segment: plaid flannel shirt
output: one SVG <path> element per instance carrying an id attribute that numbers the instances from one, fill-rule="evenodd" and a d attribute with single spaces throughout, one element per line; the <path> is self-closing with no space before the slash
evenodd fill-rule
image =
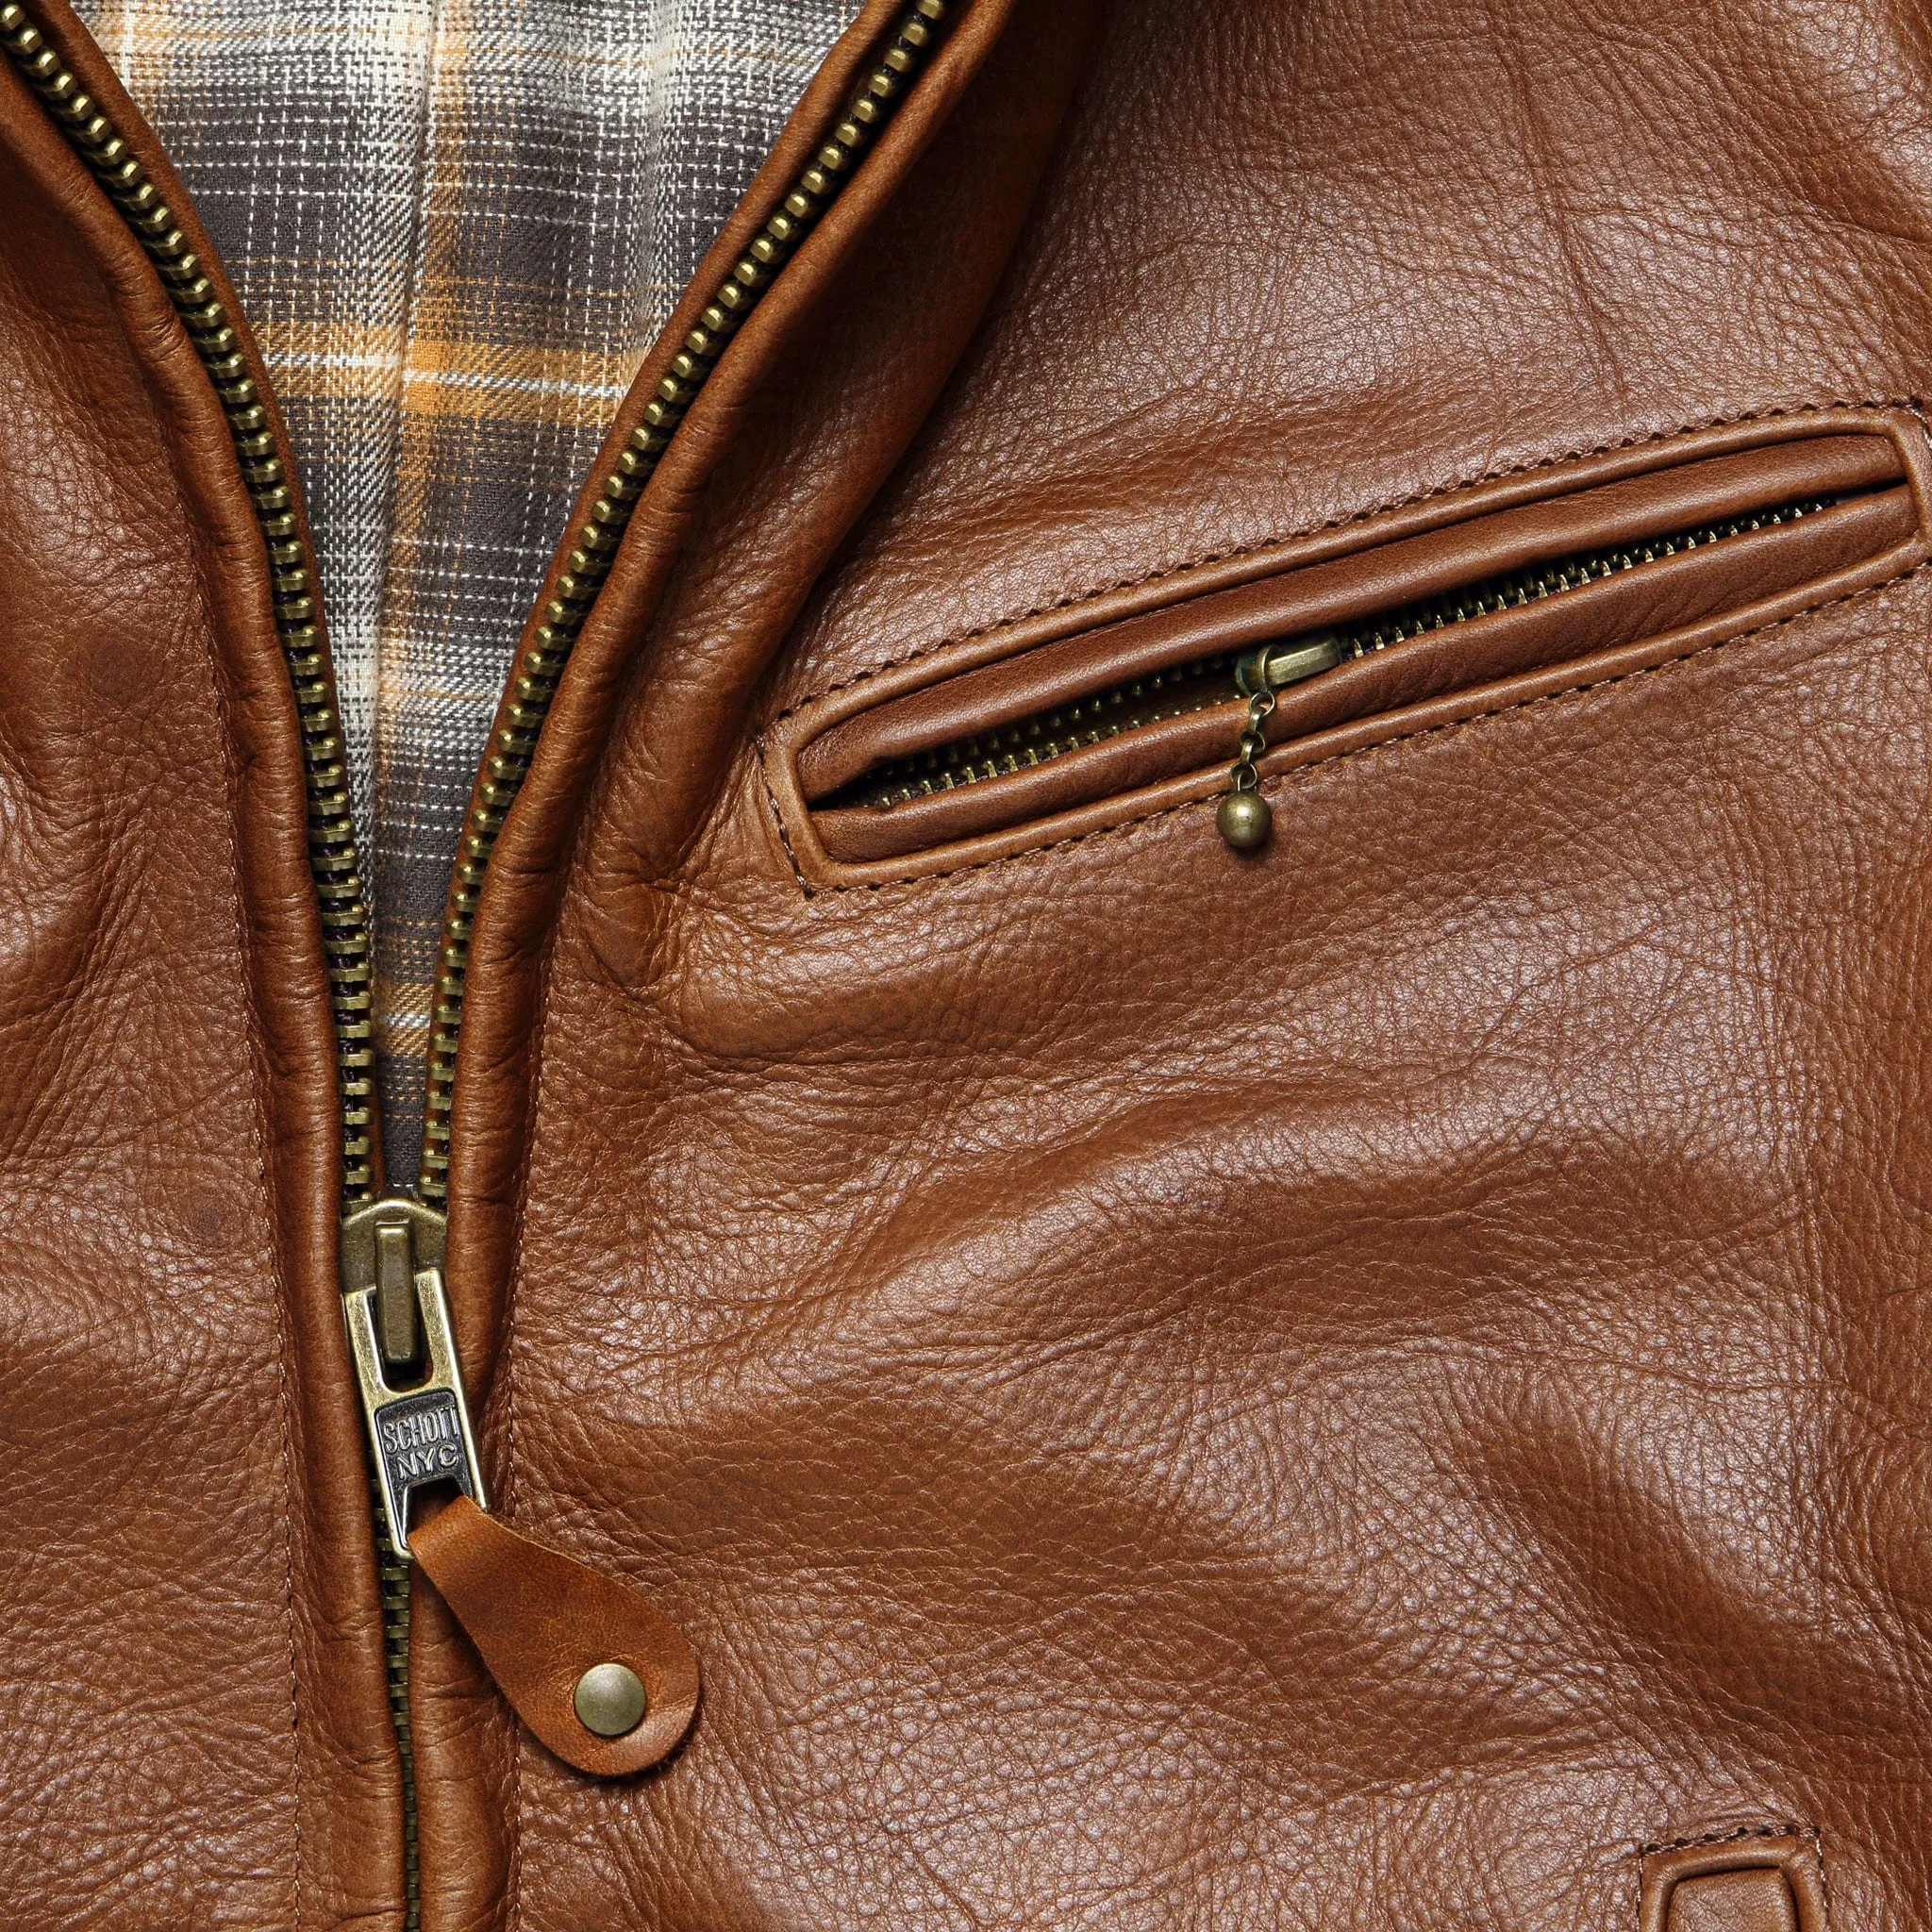
<path id="1" fill-rule="evenodd" d="M 476 763 L 523 623 L 609 418 L 670 307 L 858 0 L 82 0 L 82 12 L 186 179 L 258 334 L 287 417 L 316 533 L 376 934 L 375 1020 L 391 1184 L 414 1182 L 435 955 L 447 881 Z"/>

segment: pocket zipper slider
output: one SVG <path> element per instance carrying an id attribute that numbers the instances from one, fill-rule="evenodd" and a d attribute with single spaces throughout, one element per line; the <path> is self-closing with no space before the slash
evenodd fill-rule
<path id="1" fill-rule="evenodd" d="M 1239 852 L 1256 852 L 1269 841 L 1274 812 L 1259 791 L 1258 759 L 1266 748 L 1265 722 L 1274 710 L 1278 691 L 1335 668 L 1346 653 L 1340 634 L 1324 630 L 1285 643 L 1270 643 L 1244 653 L 1238 660 L 1235 675 L 1237 691 L 1249 701 L 1227 791 L 1217 810 L 1217 825 L 1227 845 Z"/>
<path id="2" fill-rule="evenodd" d="M 445 1223 L 440 1212 L 408 1196 L 391 1196 L 351 1211 L 341 1225 L 341 1272 L 345 1320 L 390 1540 L 399 1557 L 409 1561 L 409 1503 L 418 1489 L 449 1486 L 487 1509 L 487 1499 L 460 1376 L 443 1277 Z"/>

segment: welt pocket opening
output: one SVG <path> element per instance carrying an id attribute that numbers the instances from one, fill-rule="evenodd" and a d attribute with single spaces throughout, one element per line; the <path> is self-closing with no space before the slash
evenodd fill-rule
<path id="1" fill-rule="evenodd" d="M 1925 551 L 1924 434 L 1912 417 L 1848 411 L 1681 439 L 1672 444 L 1556 467 L 1529 480 L 1474 489 L 1419 516 L 1395 513 L 1353 526 L 1341 554 L 1294 555 L 1268 574 L 961 664 L 948 652 L 804 706 L 774 733 L 782 778 L 773 789 L 808 882 L 860 882 L 1024 849 L 1224 788 L 1257 681 L 1274 694 L 1265 729 L 1270 753 L 1403 718 L 1652 643 L 1750 628 L 1913 564 Z"/>

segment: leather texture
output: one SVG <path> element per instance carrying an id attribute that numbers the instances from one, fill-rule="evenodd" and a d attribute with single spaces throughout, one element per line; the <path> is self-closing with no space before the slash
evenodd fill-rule
<path id="1" fill-rule="evenodd" d="M 1931 1593 L 1924 1502 L 1926 897 L 1932 611 L 1922 571 L 1627 672 L 1523 692 L 1270 776 L 1276 838 L 1258 862 L 1226 853 L 1205 798 L 1024 855 L 871 888 L 803 890 L 774 815 L 758 741 L 788 707 L 928 653 L 988 661 L 1054 612 L 1071 632 L 1244 580 L 1318 533 L 1698 428 L 1909 403 L 1932 358 L 1924 23 L 1889 5 L 1695 10 L 1629 22 L 1547 7 L 1112 4 L 1025 232 L 942 397 L 855 523 L 815 398 L 866 393 L 832 341 L 774 358 L 763 399 L 703 492 L 667 589 L 617 584 L 579 708 L 544 753 L 477 926 L 490 1011 L 460 1074 L 452 1233 L 473 1255 L 465 1323 L 502 1332 L 482 1421 L 509 1513 L 648 1591 L 705 1657 L 706 1707 L 674 1765 L 631 1786 L 584 1786 L 508 1731 L 476 1764 L 515 1837 L 502 1924 L 639 1926 L 1586 1932 L 1636 1925 L 1645 1845 L 1773 1821 L 1818 1830 L 1837 1924 L 1874 1932 L 1924 1925 Z M 844 323 L 869 371 L 896 371 L 926 337 L 895 305 Z"/>
<path id="2" fill-rule="evenodd" d="M 1697 1879 L 1680 1888 L 1673 1901 L 1670 1923 L 1674 1932 L 1798 1932 L 1798 1924 L 1789 1885 L 1779 1874 L 1759 1870 L 1728 1873 Z"/>
<path id="3" fill-rule="evenodd" d="M 496 851 L 472 945 L 452 1153 L 448 1283 L 504 1538 L 563 1549 L 668 1615 L 704 1661 L 704 1702 L 680 1748 L 640 1776 L 587 1779 L 542 1743 L 566 1668 L 475 1614 L 497 1673 L 541 1721 L 521 1726 L 432 1587 L 419 1585 L 411 1695 L 429 1932 L 1917 1932 L 1932 1896 L 1932 1523 L 1928 1523 L 1932 576 L 1893 551 L 1925 527 L 1910 481 L 1854 575 L 1821 598 L 1807 564 L 1751 625 L 1640 613 L 1612 650 L 1531 668 L 1507 656 L 1270 753 L 1271 849 L 1234 858 L 1192 779 L 1054 841 L 864 881 L 807 874 L 774 808 L 770 746 L 825 693 L 984 666 L 1539 495 L 1551 475 L 1633 475 L 1681 446 L 1765 447 L 1830 415 L 1916 446 L 1932 353 L 1932 34 L 1893 0 L 1671 11 L 1640 23 L 1538 2 L 974 0 L 888 135 L 723 360 L 639 509 Z M 0 1921 L 23 1926 L 396 1924 L 403 1821 L 329 1231 L 335 1205 L 326 990 L 302 855 L 302 780 L 260 558 L 218 413 L 142 261 L 9 69 L 0 67 L 0 1015 L 4 1110 Z M 625 407 L 619 447 L 707 291 L 828 124 L 891 9 L 880 0 L 835 57 Z M 48 25 L 104 101 L 113 83 L 51 0 Z"/>
<path id="4" fill-rule="evenodd" d="M 1901 485 L 1637 572 L 1620 575 L 1570 593 L 1450 625 L 1282 691 L 1263 728 L 1264 741 L 1307 761 L 1341 748 L 1342 727 L 1360 744 L 1407 734 L 1434 700 L 1438 716 L 1491 706 L 1506 681 L 1580 682 L 1628 668 L 1631 656 L 1652 658 L 1736 635 L 1915 567 L 1925 552 L 1925 527 L 1910 491 Z M 803 813 L 780 766 L 767 775 L 791 854 L 805 883 L 867 884 L 995 859 L 1145 816 L 1172 799 L 1221 792 L 1246 715 L 1241 701 L 1175 717 L 996 780 L 912 801 L 888 810 L 837 806 Z"/>

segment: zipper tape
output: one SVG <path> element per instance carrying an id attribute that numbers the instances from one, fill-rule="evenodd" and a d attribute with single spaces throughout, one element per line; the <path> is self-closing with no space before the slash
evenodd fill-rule
<path id="1" fill-rule="evenodd" d="M 436 972 L 419 1192 L 433 1207 L 446 1205 L 458 1058 L 474 921 L 497 840 L 523 788 L 565 668 L 611 570 L 635 510 L 678 429 L 712 378 L 721 358 L 886 130 L 963 8 L 963 0 L 913 0 L 834 124 L 686 331 L 568 548 L 564 569 L 553 575 L 538 622 L 522 650 L 488 744 L 454 866 Z"/>

